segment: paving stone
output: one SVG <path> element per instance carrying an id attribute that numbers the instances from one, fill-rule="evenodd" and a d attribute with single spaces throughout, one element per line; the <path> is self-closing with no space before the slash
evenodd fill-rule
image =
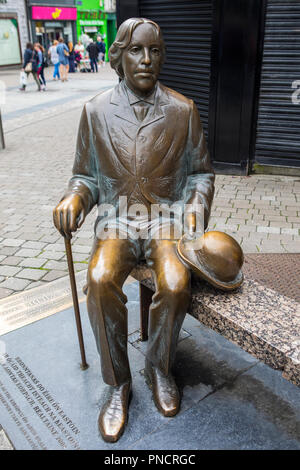
<path id="1" fill-rule="evenodd" d="M 300 253 L 300 243 L 298 242 L 290 242 L 286 243 L 282 242 L 282 244 L 287 252 L 292 253 Z"/>
<path id="2" fill-rule="evenodd" d="M 36 281 L 41 279 L 47 272 L 48 271 L 37 269 L 25 268 L 16 274 L 16 277 L 25 279 L 34 280 Z"/>
<path id="3" fill-rule="evenodd" d="M 51 260 L 47 262 L 43 267 L 46 269 L 62 270 L 66 270 L 67 268 L 67 264 L 66 262 L 62 262 L 53 260 Z"/>
<path id="4" fill-rule="evenodd" d="M 41 250 L 45 247 L 46 243 L 39 242 L 35 241 L 26 241 L 22 246 L 22 248 L 26 248 L 33 249 Z"/>
<path id="5" fill-rule="evenodd" d="M 35 268 L 39 268 L 43 266 L 43 263 L 44 265 L 46 261 L 45 259 L 33 258 L 27 258 L 23 260 L 19 265 L 23 267 Z"/>
<path id="6" fill-rule="evenodd" d="M 6 257 L 6 255 L 0 255 L 0 264 Z"/>
<path id="7" fill-rule="evenodd" d="M 42 236 L 41 241 L 49 243 L 53 243 L 59 240 L 62 237 L 58 234 L 56 235 L 46 235 Z"/>
<path id="8" fill-rule="evenodd" d="M 36 232 L 25 232 L 25 230 L 22 234 L 22 238 L 24 238 L 26 240 L 33 241 L 37 241 L 41 238 L 41 234 Z"/>
<path id="9" fill-rule="evenodd" d="M 7 257 L 3 260 L 3 264 L 13 266 L 17 266 L 23 259 L 22 257 L 10 256 L 11 257 Z"/>
<path id="10" fill-rule="evenodd" d="M 0 284 L 0 289 L 2 288 L 15 290 L 16 291 L 21 291 L 28 285 L 30 281 L 28 280 L 12 277 L 11 277 L 7 279 Z"/>
<path id="11" fill-rule="evenodd" d="M 78 272 L 84 270 L 88 268 L 88 264 L 84 263 L 77 262 L 77 264 L 75 261 L 74 265 L 75 271 Z"/>
<path id="12" fill-rule="evenodd" d="M 21 270 L 21 268 L 20 267 L 5 265 L 1 265 L 0 268 L 0 275 L 7 277 L 10 276 L 14 276 L 17 272 Z"/>
<path id="13" fill-rule="evenodd" d="M 13 293 L 14 291 L 11 289 L 1 287 L 1 284 L 0 287 L 0 299 L 3 298 L 7 297 Z"/>
<path id="14" fill-rule="evenodd" d="M 30 258 L 38 256 L 40 254 L 41 250 L 37 250 L 26 248 L 21 248 L 16 254 L 18 255 L 16 256 L 26 257 L 30 257 Z"/>
<path id="15" fill-rule="evenodd" d="M 66 276 L 66 271 L 55 270 L 51 270 L 43 277 L 43 281 L 47 281 L 50 282 L 62 277 Z"/>
<path id="16" fill-rule="evenodd" d="M 281 231 L 282 234 L 299 235 L 299 229 L 293 228 L 282 228 Z"/>
<path id="17" fill-rule="evenodd" d="M 62 252 L 58 252 L 52 251 L 46 250 L 48 251 L 45 251 L 38 256 L 38 259 L 43 258 L 41 259 L 56 260 L 61 260 L 64 255 L 64 253 Z"/>
<path id="18" fill-rule="evenodd" d="M 25 242 L 25 240 L 15 239 L 4 238 L 4 239 L 0 244 L 4 246 L 13 247 L 17 247 L 21 245 Z"/>
<path id="19" fill-rule="evenodd" d="M 91 242 L 91 246 L 86 246 L 74 244 L 72 245 L 72 249 L 74 253 L 85 253 L 89 254 L 91 250 L 92 246 L 92 244 Z"/>
<path id="20" fill-rule="evenodd" d="M 62 243 L 51 243 L 46 246 L 45 245 L 44 251 L 64 252 L 65 252 L 65 245 Z"/>
<path id="21" fill-rule="evenodd" d="M 17 247 L 4 247 L 0 246 L 0 255 L 7 255 L 5 256 L 13 255 L 17 252 L 19 248 Z"/>
<path id="22" fill-rule="evenodd" d="M 280 233 L 280 228 L 276 227 L 272 227 L 258 226 L 257 228 L 257 232 L 260 233 L 260 232 L 265 233 Z"/>
<path id="23" fill-rule="evenodd" d="M 42 281 L 32 281 L 34 282 L 30 282 L 30 284 L 27 284 L 29 285 L 25 287 L 25 290 L 27 290 L 42 286 L 43 285 L 48 284 Z"/>

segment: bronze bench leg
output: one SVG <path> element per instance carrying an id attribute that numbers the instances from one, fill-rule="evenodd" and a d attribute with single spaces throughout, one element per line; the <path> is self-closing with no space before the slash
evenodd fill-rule
<path id="1" fill-rule="evenodd" d="M 140 290 L 140 313 L 141 335 L 141 341 L 147 341 L 148 339 L 148 327 L 149 311 L 150 305 L 152 301 L 153 291 L 147 287 L 140 283 L 139 282 Z"/>

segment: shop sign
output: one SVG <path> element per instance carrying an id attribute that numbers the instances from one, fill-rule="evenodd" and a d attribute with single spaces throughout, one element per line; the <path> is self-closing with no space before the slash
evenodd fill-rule
<path id="1" fill-rule="evenodd" d="M 36 6 L 32 6 L 32 19 L 35 20 L 77 20 L 77 8 L 52 7 Z"/>
<path id="2" fill-rule="evenodd" d="M 98 30 L 99 29 L 95 26 L 87 26 L 89 27 L 85 27 L 84 30 L 84 31 L 88 33 L 97 32 Z"/>
<path id="3" fill-rule="evenodd" d="M 96 20 L 79 20 L 79 21 L 80 26 L 91 25 L 89 26 L 96 25 L 104 25 L 104 21 Z"/>
<path id="4" fill-rule="evenodd" d="M 104 12 L 100 10 L 93 10 L 95 11 L 89 10 L 85 10 L 87 11 L 81 10 L 83 11 L 78 11 L 80 21 L 81 20 L 96 20 L 105 19 L 106 15 L 105 12 Z"/>

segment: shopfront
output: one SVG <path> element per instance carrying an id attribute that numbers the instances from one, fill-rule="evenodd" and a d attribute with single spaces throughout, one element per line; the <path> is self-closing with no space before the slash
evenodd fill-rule
<path id="1" fill-rule="evenodd" d="M 103 0 L 76 0 L 77 14 L 77 36 L 85 44 L 89 38 L 96 40 L 97 36 L 101 36 L 106 44 L 106 54 L 116 35 L 116 18 L 115 5 L 109 5 Z M 114 11 L 110 11 L 112 7 L 114 7 Z"/>
<path id="2" fill-rule="evenodd" d="M 47 49 L 55 39 L 59 39 L 59 37 L 63 37 L 66 43 L 70 41 L 74 43 L 77 41 L 76 29 L 77 11 L 75 7 L 55 6 L 33 5 L 30 8 L 30 14 L 32 34 L 32 38 L 33 42 L 40 42 Z"/>
<path id="3" fill-rule="evenodd" d="M 99 9 L 97 10 L 78 10 L 77 15 L 77 34 L 79 39 L 82 35 L 86 35 L 95 40 L 99 34 L 105 41 L 106 35 L 106 16 L 104 12 Z"/>

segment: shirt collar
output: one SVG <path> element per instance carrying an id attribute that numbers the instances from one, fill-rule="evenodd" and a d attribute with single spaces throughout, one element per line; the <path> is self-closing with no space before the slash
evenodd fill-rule
<path id="1" fill-rule="evenodd" d="M 146 97 L 142 97 L 144 98 L 138 96 L 131 90 L 129 88 L 126 84 L 124 79 L 124 84 L 125 88 L 128 98 L 130 105 L 134 105 L 140 102 L 145 102 L 149 104 L 154 105 L 154 101 L 156 92 L 157 84 L 155 85 L 154 89 L 151 93 L 151 94 Z"/>

